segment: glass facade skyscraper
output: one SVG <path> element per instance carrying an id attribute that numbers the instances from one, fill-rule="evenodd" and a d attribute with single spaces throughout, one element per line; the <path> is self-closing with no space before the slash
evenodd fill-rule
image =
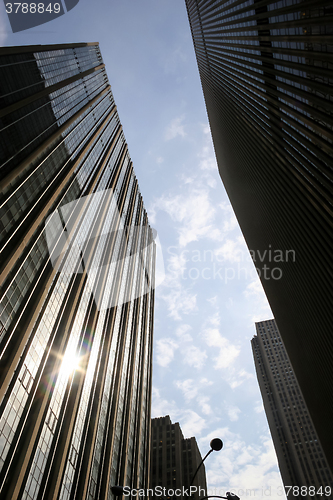
<path id="1" fill-rule="evenodd" d="M 333 227 L 333 154 L 332 141 L 333 85 L 332 72 L 333 32 L 332 3 L 321 0 L 227 0 L 185 0 L 220 174 L 259 274 L 310 413 L 330 464 L 333 469 L 333 395 L 332 372 L 333 346 L 332 326 L 333 322 L 332 251 Z"/>
<path id="2" fill-rule="evenodd" d="M 98 44 L 77 43 L 51 46 L 0 47 L 0 162 L 1 299 L 0 306 L 0 497 L 23 499 L 111 499 L 111 486 L 119 484 L 142 488 L 147 486 L 149 455 L 155 252 L 154 234 L 150 228 Z"/>
<path id="3" fill-rule="evenodd" d="M 287 498 L 331 498 L 333 490 L 333 478 L 307 408 L 293 369 L 287 354 L 277 326 L 275 319 L 256 323 L 256 334 L 251 341 L 256 371 L 266 414 L 278 459 L 281 475 L 286 488 Z"/>

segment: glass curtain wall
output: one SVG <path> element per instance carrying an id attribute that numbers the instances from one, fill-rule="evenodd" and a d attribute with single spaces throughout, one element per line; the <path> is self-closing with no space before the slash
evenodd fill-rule
<path id="1" fill-rule="evenodd" d="M 100 52 L 98 43 L 40 47 L 12 47 L 0 49 L 0 64 L 3 77 L 0 83 L 0 160 L 0 235 L 1 256 L 0 279 L 1 291 L 0 314 L 0 497 L 30 499 L 81 499 L 110 498 L 110 488 L 116 484 L 144 487 L 147 481 L 150 417 L 152 328 L 155 245 Z"/>

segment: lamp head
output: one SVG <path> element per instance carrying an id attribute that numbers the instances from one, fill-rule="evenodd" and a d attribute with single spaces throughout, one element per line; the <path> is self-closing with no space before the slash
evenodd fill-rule
<path id="1" fill-rule="evenodd" d="M 211 449 L 215 451 L 220 451 L 222 449 L 223 445 L 223 443 L 221 439 L 219 438 L 215 438 L 211 440 L 210 445 Z M 237 500 L 236 498 L 235 500 Z"/>
<path id="2" fill-rule="evenodd" d="M 226 494 L 227 500 L 240 500 L 240 498 L 236 495 L 235 494 L 230 492 L 226 492 Z"/>
<path id="3" fill-rule="evenodd" d="M 117 486 L 113 486 L 112 485 L 111 490 L 114 496 L 122 496 L 124 492 L 124 488 L 121 486 L 119 486 L 115 485 Z"/>

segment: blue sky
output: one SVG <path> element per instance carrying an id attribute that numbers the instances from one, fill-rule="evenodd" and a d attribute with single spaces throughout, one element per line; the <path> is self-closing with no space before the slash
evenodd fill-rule
<path id="1" fill-rule="evenodd" d="M 99 41 L 107 71 L 151 225 L 157 229 L 162 246 L 167 279 L 156 290 L 153 383 L 153 417 L 169 414 L 173 421 L 179 421 L 185 437 L 196 436 L 203 455 L 207 452 L 211 438 L 220 437 L 224 442 L 223 450 L 210 456 L 206 463 L 209 490 L 223 493 L 232 487 L 236 491 L 256 488 L 256 497 L 281 498 L 281 480 L 255 374 L 250 341 L 255 332 L 254 322 L 271 318 L 271 313 L 217 170 L 207 117 L 184 1 L 178 0 L 80 0 L 79 4 L 67 14 L 49 23 L 12 35 L 3 4 L 0 5 L 0 44 L 7 45 Z"/>

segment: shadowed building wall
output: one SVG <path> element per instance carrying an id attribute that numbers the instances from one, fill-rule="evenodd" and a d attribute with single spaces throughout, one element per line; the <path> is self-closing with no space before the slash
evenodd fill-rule
<path id="1" fill-rule="evenodd" d="M 332 114 L 333 110 L 332 60 L 333 44 L 333 9 L 331 3 L 321 0 L 241 1 L 185 0 L 220 174 L 258 271 L 312 418 L 330 464 L 333 469 L 333 401 L 332 370 L 333 346 L 332 326 L 333 322 L 332 252 L 333 224 Z"/>
<path id="2" fill-rule="evenodd" d="M 0 327 L 0 498 L 38 499 L 111 499 L 111 486 L 119 484 L 135 487 L 147 487 L 148 477 L 150 425 L 152 335 L 154 292 L 155 245 L 98 44 L 82 43 L 48 46 L 0 47 L 0 138 L 0 252 Z"/>

